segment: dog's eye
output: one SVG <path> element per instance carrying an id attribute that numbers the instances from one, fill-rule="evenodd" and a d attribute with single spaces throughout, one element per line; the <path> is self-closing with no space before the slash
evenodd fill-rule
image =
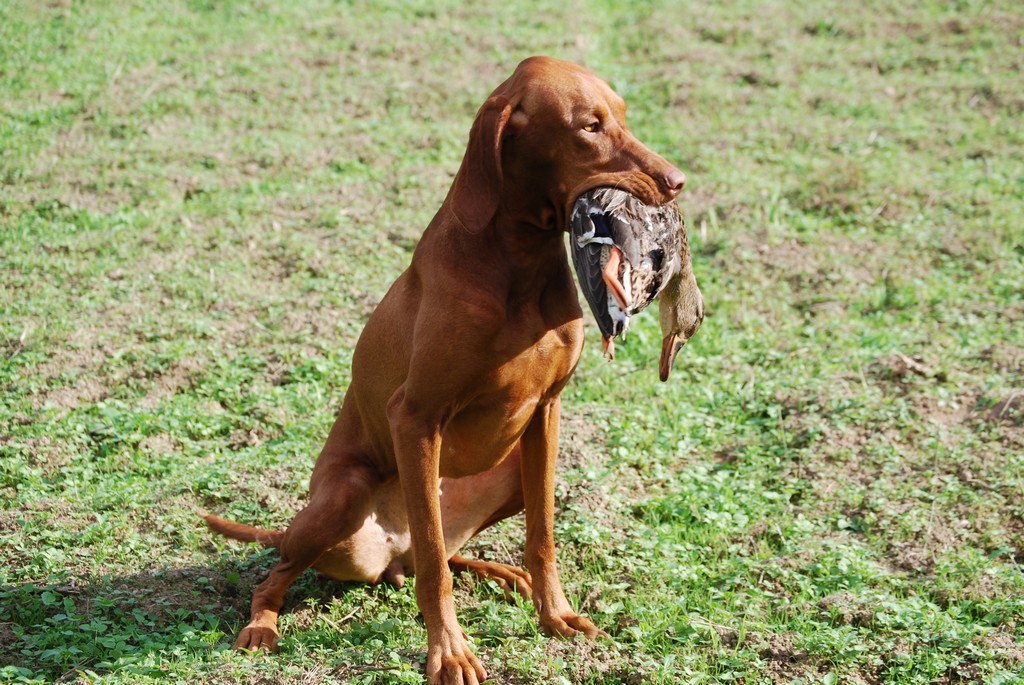
<path id="1" fill-rule="evenodd" d="M 593 133 L 597 132 L 600 128 L 600 122 L 596 121 L 588 124 L 583 127 L 583 130 L 589 133 Z"/>

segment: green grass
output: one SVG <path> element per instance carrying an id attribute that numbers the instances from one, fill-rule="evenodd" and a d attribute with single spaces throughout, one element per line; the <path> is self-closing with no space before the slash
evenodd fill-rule
<path id="1" fill-rule="evenodd" d="M 198 507 L 264 526 L 284 526 L 302 503 L 310 469 L 348 384 L 352 347 L 369 313 L 406 262 L 457 168 L 475 108 L 525 55 L 548 54 L 584 63 L 627 98 L 633 131 L 688 173 L 685 209 L 709 317 L 665 386 L 657 382 L 657 316 L 643 314 L 612 365 L 602 361 L 595 327 L 565 396 L 557 526 L 562 576 L 571 599 L 611 634 L 609 642 L 565 642 L 542 637 L 531 607 L 505 603 L 496 587 L 464 577 L 456 581 L 460 619 L 497 683 L 745 682 L 1024 683 L 1024 228 L 1024 136 L 1020 54 L 1024 15 L 1013 2 L 758 3 L 516 2 L 495 9 L 455 2 L 343 2 L 5 3 L 0 12 L 0 682 L 420 682 L 426 639 L 411 590 L 336 584 L 306 573 L 288 596 L 281 655 L 250 657 L 227 649 L 275 555 L 215 538 L 197 523 Z M 519 517 L 488 531 L 469 547 L 472 554 L 520 564 L 524 525 Z"/>

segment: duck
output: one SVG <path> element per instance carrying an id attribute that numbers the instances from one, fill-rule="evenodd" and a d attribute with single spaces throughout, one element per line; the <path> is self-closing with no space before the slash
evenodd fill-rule
<path id="1" fill-rule="evenodd" d="M 664 350 L 674 348 L 677 341 L 684 341 L 695 332 L 689 308 L 695 299 L 688 286 L 695 287 L 683 220 L 677 204 L 649 205 L 624 190 L 608 187 L 600 187 L 583 193 L 574 204 L 570 217 L 570 243 L 572 258 L 580 286 L 601 332 L 603 354 L 614 360 L 614 338 L 625 335 L 633 316 L 643 310 L 672 283 L 674 288 L 661 306 L 664 313 L 663 339 L 663 355 L 670 367 L 678 348 L 666 357 Z"/>

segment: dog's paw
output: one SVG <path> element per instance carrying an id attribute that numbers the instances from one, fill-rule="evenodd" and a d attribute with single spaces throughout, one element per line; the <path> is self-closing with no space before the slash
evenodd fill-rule
<path id="1" fill-rule="evenodd" d="M 507 601 L 513 601 L 513 593 L 517 593 L 523 597 L 528 602 L 532 599 L 533 589 L 533 582 L 529 573 L 521 569 L 514 567 L 506 567 L 502 571 L 496 572 L 492 571 L 489 575 L 499 586 L 502 590 Z"/>
<path id="2" fill-rule="evenodd" d="M 427 670 L 426 674 L 430 685 L 478 685 L 486 679 L 487 675 L 481 663 L 466 643 L 461 630 L 458 634 L 446 633 L 440 640 L 432 641 L 428 648 Z"/>
<path id="3" fill-rule="evenodd" d="M 572 613 L 558 615 L 541 616 L 541 624 L 544 631 L 548 636 L 571 638 L 581 634 L 590 639 L 594 639 L 600 636 L 608 637 L 607 633 L 601 630 L 588 618 Z"/>
<path id="4" fill-rule="evenodd" d="M 253 651 L 265 650 L 270 653 L 277 653 L 279 649 L 278 645 L 279 635 L 276 629 L 263 625 L 251 624 L 241 631 L 232 648 L 236 650 Z"/>

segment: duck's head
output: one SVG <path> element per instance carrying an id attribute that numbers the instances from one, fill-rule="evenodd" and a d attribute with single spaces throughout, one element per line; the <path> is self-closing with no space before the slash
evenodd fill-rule
<path id="1" fill-rule="evenodd" d="M 667 381 L 676 355 L 683 345 L 692 338 L 700 327 L 704 317 L 704 300 L 693 273 L 688 250 L 685 251 L 683 263 L 683 268 L 675 274 L 660 295 L 659 304 L 659 319 L 663 337 L 659 368 L 660 381 Z"/>

